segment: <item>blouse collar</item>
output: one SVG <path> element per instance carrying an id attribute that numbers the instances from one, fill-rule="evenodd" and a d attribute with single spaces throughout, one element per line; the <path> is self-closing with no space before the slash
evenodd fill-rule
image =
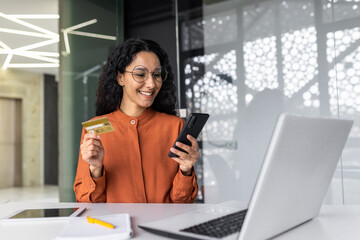
<path id="1" fill-rule="evenodd" d="M 136 117 L 132 117 L 127 115 L 124 113 L 119 109 L 115 110 L 117 111 L 112 112 L 112 114 L 116 119 L 124 124 L 129 125 L 135 125 L 135 124 L 139 126 L 146 124 L 155 114 L 156 113 L 153 109 L 149 108 L 147 108 L 143 113 Z"/>

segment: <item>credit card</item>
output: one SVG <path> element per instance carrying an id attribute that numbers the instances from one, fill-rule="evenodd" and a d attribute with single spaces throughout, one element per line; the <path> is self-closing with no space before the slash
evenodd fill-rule
<path id="1" fill-rule="evenodd" d="M 114 129 L 107 117 L 104 117 L 84 122 L 82 122 L 83 127 L 88 131 L 86 132 L 98 134 L 97 135 L 109 132 L 114 131 Z"/>

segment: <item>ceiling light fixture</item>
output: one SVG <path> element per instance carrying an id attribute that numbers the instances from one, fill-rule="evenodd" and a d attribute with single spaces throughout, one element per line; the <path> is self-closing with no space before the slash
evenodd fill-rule
<path id="1" fill-rule="evenodd" d="M 70 46 L 68 38 L 68 32 L 65 31 L 63 32 L 64 36 L 65 50 L 67 54 L 70 54 L 71 50 L 70 51 Z"/>
<path id="2" fill-rule="evenodd" d="M 59 53 L 51 52 L 46 52 L 30 51 L 16 51 L 15 53 L 21 53 L 23 52 L 28 53 L 33 55 L 42 56 L 55 57 L 59 57 Z M 16 50 L 13 50 L 9 48 L 10 49 L 0 49 L 0 54 L 5 54 L 14 53 L 14 51 Z"/>
<path id="3" fill-rule="evenodd" d="M 16 53 L 15 51 L 14 55 L 17 55 L 26 57 L 34 59 L 40 60 L 51 63 L 59 63 L 59 60 L 57 59 L 55 59 L 47 57 L 41 56 L 34 54 L 32 54 L 28 52 L 22 51 L 23 52 L 18 52 Z"/>
<path id="4" fill-rule="evenodd" d="M 110 36 L 101 34 L 99 34 L 84 32 L 76 31 L 72 31 L 67 33 L 70 34 L 84 36 L 95 38 L 105 39 L 110 40 L 114 40 L 118 39 L 114 36 Z"/>
<path id="5" fill-rule="evenodd" d="M 42 41 L 32 44 L 12 49 L 7 45 L 0 41 L 0 54 L 6 54 L 7 56 L 5 61 L 2 67 L 3 69 L 10 68 L 50 67 L 59 67 L 59 53 L 52 52 L 32 51 L 28 51 L 38 48 L 58 43 L 59 41 L 59 34 L 53 32 L 20 19 L 59 19 L 59 15 L 55 14 L 5 14 L 0 11 L 0 17 L 4 18 L 33 30 L 34 31 L 27 31 L 5 28 L 0 28 L 0 32 L 33 37 L 43 38 L 49 40 Z M 70 49 L 69 34 L 115 41 L 117 37 L 101 34 L 77 31 L 75 30 L 97 23 L 97 19 L 93 19 L 67 28 L 61 30 L 63 34 L 66 54 L 70 54 Z M 46 63 L 10 63 L 14 55 L 40 60 Z"/>
<path id="6" fill-rule="evenodd" d="M 51 36 L 56 37 L 57 37 L 58 39 L 59 35 L 55 33 L 40 27 L 26 22 L 16 18 L 9 15 L 3 14 L 5 13 L 0 12 L 0 17 L 2 17 L 7 19 L 24 26 L 43 33 L 48 34 Z"/>
<path id="7" fill-rule="evenodd" d="M 56 57 L 59 57 L 59 53 L 57 52 L 48 52 L 32 51 L 26 51 L 26 53 L 28 53 L 40 56 Z M 2 51 L 1 50 L 0 48 L 0 55 Z"/>
<path id="8" fill-rule="evenodd" d="M 47 34 L 31 32 L 18 30 L 13 29 L 1 28 L 0 27 L 0 32 L 10 33 L 19 35 L 28 36 L 38 37 L 45 38 L 54 38 L 54 37 Z"/>
<path id="9" fill-rule="evenodd" d="M 58 19 L 60 15 L 52 14 L 16 14 L 8 15 L 0 12 L 0 17 L 2 17 L 25 27 L 35 30 L 35 32 L 16 30 L 17 29 L 0 28 L 0 32 L 20 35 L 27 36 L 44 38 L 49 40 L 42 41 L 32 44 L 19 47 L 15 49 L 11 49 L 8 45 L 0 41 L 0 45 L 2 49 L 0 47 L 0 54 L 7 54 L 6 59 L 2 67 L 3 69 L 10 68 L 32 68 L 55 67 L 59 67 L 59 59 L 58 61 L 59 54 L 56 52 L 29 51 L 30 50 L 53 44 L 59 43 L 59 34 L 53 32 L 38 26 L 31 24 L 19 19 Z M 20 56 L 33 59 L 44 61 L 46 63 L 10 63 L 14 55 Z"/>
<path id="10" fill-rule="evenodd" d="M 49 45 L 55 43 L 59 42 L 59 40 L 57 39 L 50 39 L 52 40 L 48 40 L 41 42 L 29 45 L 14 49 L 14 51 L 24 51 L 32 49 L 41 47 Z"/>
<path id="11" fill-rule="evenodd" d="M 10 53 L 10 55 L 9 53 L 4 63 L 2 68 L 5 69 L 7 69 L 12 58 L 13 54 Z"/>
<path id="12" fill-rule="evenodd" d="M 0 42 L 0 46 L 4 48 L 5 49 L 10 50 L 10 47 L 9 47 L 4 43 L 1 41 Z"/>
<path id="13" fill-rule="evenodd" d="M 64 29 L 64 31 L 68 32 L 81 28 L 86 26 L 91 25 L 97 22 L 97 19 L 94 19 L 78 24 Z"/>
<path id="14" fill-rule="evenodd" d="M 62 31 L 64 35 L 65 50 L 67 54 L 70 54 L 71 50 L 70 51 L 70 46 L 68 38 L 68 33 L 76 29 L 77 29 L 93 24 L 97 22 L 97 19 L 93 19 L 88 21 L 69 27 L 62 30 Z"/>
<path id="15" fill-rule="evenodd" d="M 2 69 L 6 69 L 7 68 L 10 61 L 11 61 L 12 55 L 13 54 L 9 53 L 8 54 L 7 58 L 6 58 L 4 63 L 2 67 Z M 1 41 L 0 42 L 0 46 L 4 48 L 7 51 L 11 50 L 6 44 Z"/>
<path id="16" fill-rule="evenodd" d="M 7 14 L 7 16 L 13 17 L 19 19 L 58 19 L 61 17 L 57 14 Z"/>
<path id="17" fill-rule="evenodd" d="M 118 39 L 114 36 L 105 35 L 101 34 L 91 33 L 78 31 L 74 31 L 74 30 L 88 26 L 96 23 L 97 21 L 97 19 L 94 19 L 75 25 L 61 30 L 63 33 L 64 38 L 65 50 L 67 54 L 70 54 L 71 50 L 70 49 L 70 45 L 68 37 L 69 34 L 84 36 L 89 37 L 102 39 L 109 40 L 114 40 Z"/>
<path id="18" fill-rule="evenodd" d="M 59 64 L 43 63 L 26 63 L 22 64 L 9 64 L 8 67 L 11 68 L 55 68 L 59 67 Z"/>

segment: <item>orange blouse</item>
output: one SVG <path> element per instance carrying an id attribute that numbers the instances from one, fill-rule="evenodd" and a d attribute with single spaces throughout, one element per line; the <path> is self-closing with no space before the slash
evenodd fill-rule
<path id="1" fill-rule="evenodd" d="M 104 148 L 103 176 L 97 179 L 91 177 L 88 163 L 82 160 L 80 153 L 74 187 L 77 202 L 107 202 L 130 203 L 190 203 L 194 202 L 198 191 L 198 187 L 195 173 L 192 171 L 192 176 L 187 176 L 183 175 L 177 162 L 168 157 L 168 153 L 172 145 L 175 141 L 185 122 L 180 117 L 157 112 L 151 109 L 148 109 L 138 117 L 130 117 L 118 110 L 102 116 L 96 117 L 97 118 L 106 116 L 114 127 L 115 131 L 100 135 L 100 139 Z M 85 134 L 84 128 L 82 132 L 81 143 Z"/>

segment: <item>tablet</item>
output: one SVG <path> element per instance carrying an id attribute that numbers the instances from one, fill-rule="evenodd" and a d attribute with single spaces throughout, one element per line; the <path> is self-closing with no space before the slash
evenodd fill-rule
<path id="1" fill-rule="evenodd" d="M 22 209 L 13 213 L 6 217 L 0 220 L 30 220 L 43 219 L 41 220 L 48 219 L 61 219 L 69 217 L 74 217 L 79 216 L 85 211 L 85 207 L 75 207 L 71 208 L 48 208 L 26 209 Z"/>

